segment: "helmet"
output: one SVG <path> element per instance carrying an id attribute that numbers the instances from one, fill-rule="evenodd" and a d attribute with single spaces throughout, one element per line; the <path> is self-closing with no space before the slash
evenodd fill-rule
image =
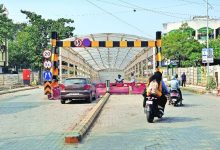
<path id="1" fill-rule="evenodd" d="M 175 74 L 175 78 L 178 78 L 178 74 Z"/>

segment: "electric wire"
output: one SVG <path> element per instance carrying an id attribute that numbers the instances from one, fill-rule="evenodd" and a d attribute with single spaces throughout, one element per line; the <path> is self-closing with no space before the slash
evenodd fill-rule
<path id="1" fill-rule="evenodd" d="M 119 0 L 122 2 L 128 4 L 132 6 L 135 6 L 136 7 L 144 10 L 150 12 L 162 15 L 176 18 L 181 19 L 186 19 L 188 18 L 181 17 L 174 15 L 173 14 L 173 13 L 161 11 L 154 10 L 142 7 L 135 4 L 132 4 L 128 2 L 126 2 L 122 0 Z M 182 15 L 184 14 L 178 13 Z M 176 13 L 174 14 L 179 14 L 177 13 Z"/>
<path id="2" fill-rule="evenodd" d="M 119 3 L 115 3 L 104 0 L 97 0 L 97 1 L 109 4 L 116 6 L 128 8 L 130 9 L 131 7 L 134 11 L 135 9 L 135 13 L 138 9 L 138 11 L 146 11 L 155 13 L 168 16 L 171 17 L 182 19 L 187 19 L 185 18 L 176 16 L 176 14 L 184 16 L 197 16 L 194 14 L 188 14 L 176 12 L 172 12 L 162 11 L 154 10 L 157 9 L 166 8 L 178 6 L 182 6 L 185 4 L 181 4 L 170 6 L 158 8 L 148 9 L 150 8 L 144 8 L 127 2 L 123 2 L 127 5 L 123 5 Z M 188 5 L 190 4 L 186 4 L 184 5 Z"/>
<path id="3" fill-rule="evenodd" d="M 141 33 L 143 34 L 143 33 L 147 36 L 151 38 L 154 38 L 152 36 L 147 34 L 142 30 L 136 26 L 133 25 L 129 23 L 117 16 L 110 12 L 99 6 L 93 2 L 92 2 L 88 0 L 85 0 L 94 6 L 98 8 L 104 12 L 110 15 L 119 21 L 133 28 L 134 29 L 135 29 Z"/>

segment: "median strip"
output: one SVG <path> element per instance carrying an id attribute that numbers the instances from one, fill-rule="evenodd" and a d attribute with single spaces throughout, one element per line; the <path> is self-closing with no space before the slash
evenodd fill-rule
<path id="1" fill-rule="evenodd" d="M 108 93 L 106 93 L 92 109 L 80 123 L 74 128 L 72 132 L 67 135 L 66 135 L 65 139 L 65 143 L 79 143 L 82 139 L 83 137 L 89 129 L 94 122 L 101 111 L 103 107 L 109 98 L 110 94 Z"/>

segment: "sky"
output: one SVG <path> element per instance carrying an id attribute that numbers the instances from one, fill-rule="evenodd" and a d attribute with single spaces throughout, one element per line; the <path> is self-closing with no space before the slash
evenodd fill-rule
<path id="1" fill-rule="evenodd" d="M 48 19 L 69 18 L 75 20 L 73 25 L 75 28 L 74 34 L 79 35 L 83 35 L 99 33 L 123 33 L 136 35 L 151 38 L 155 38 L 156 31 L 163 31 L 163 23 L 184 21 L 189 20 L 194 16 L 202 16 L 206 15 L 206 0 L 155 0 L 157 1 L 149 0 L 61 0 L 19 0 L 0 0 L 0 4 L 4 4 L 8 10 L 9 14 L 9 18 L 13 19 L 15 23 L 16 22 L 27 22 L 27 20 L 20 10 L 26 10 L 34 12 L 38 14 L 42 15 L 42 17 Z M 209 15 L 214 18 L 220 19 L 220 0 L 209 0 Z"/>

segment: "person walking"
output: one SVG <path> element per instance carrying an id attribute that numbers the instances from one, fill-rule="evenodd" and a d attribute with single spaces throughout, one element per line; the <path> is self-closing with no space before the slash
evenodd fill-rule
<path id="1" fill-rule="evenodd" d="M 186 82 L 186 75 L 184 71 L 182 75 L 181 74 L 182 82 L 182 88 L 184 86 L 185 88 L 186 84 L 185 86 Z"/>
<path id="2" fill-rule="evenodd" d="M 131 86 L 134 86 L 136 81 L 134 74 L 135 73 L 131 73 L 131 81 L 130 79 Z"/>

